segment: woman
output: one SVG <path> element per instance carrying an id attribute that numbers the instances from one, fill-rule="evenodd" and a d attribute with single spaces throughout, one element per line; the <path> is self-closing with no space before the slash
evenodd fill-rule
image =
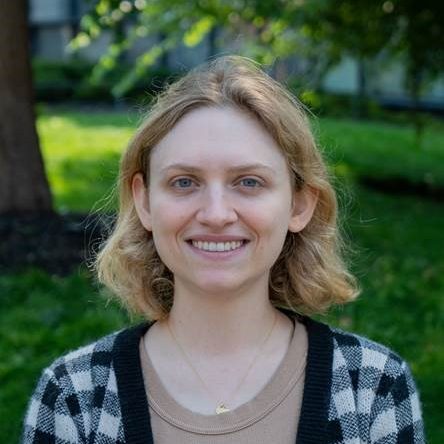
<path id="1" fill-rule="evenodd" d="M 288 93 L 247 59 L 224 57 L 192 72 L 168 88 L 159 98 L 122 157 L 120 173 L 120 211 L 116 227 L 96 259 L 99 279 L 117 294 L 132 312 L 143 314 L 151 322 L 118 332 L 56 360 L 43 374 L 28 409 L 23 442 L 153 443 L 424 443 L 419 398 L 409 367 L 401 358 L 383 346 L 312 320 L 308 315 L 325 312 L 330 305 L 347 303 L 357 296 L 357 287 L 340 258 L 334 192 L 300 104 Z"/>

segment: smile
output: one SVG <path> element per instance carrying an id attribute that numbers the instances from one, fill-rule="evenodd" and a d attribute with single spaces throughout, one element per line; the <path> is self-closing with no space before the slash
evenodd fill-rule
<path id="1" fill-rule="evenodd" d="M 196 241 L 192 240 L 191 242 L 194 247 L 204 251 L 215 252 L 223 252 L 236 250 L 240 248 L 246 241 L 236 241 L 218 242 Z"/>

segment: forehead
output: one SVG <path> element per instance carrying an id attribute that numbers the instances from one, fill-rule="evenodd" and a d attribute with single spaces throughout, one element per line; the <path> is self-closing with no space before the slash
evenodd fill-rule
<path id="1" fill-rule="evenodd" d="M 228 168 L 234 164 L 253 163 L 262 163 L 279 172 L 288 166 L 282 151 L 273 138 L 257 120 L 245 112 L 231 107 L 202 107 L 187 113 L 173 128 L 154 148 L 151 154 L 151 173 L 155 174 L 172 164 L 183 163 L 198 164 L 207 168 Z"/>

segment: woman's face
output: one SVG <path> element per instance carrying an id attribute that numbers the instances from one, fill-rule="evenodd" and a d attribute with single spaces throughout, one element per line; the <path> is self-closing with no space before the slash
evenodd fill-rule
<path id="1" fill-rule="evenodd" d="M 153 150 L 150 165 L 150 181 L 146 190 L 140 173 L 133 178 L 133 193 L 137 210 L 142 223 L 147 230 L 151 231 L 158 254 L 174 275 L 176 292 L 185 287 L 192 292 L 222 293 L 246 290 L 251 286 L 260 283 L 268 287 L 269 272 L 280 253 L 288 230 L 300 231 L 310 220 L 316 201 L 313 192 L 292 192 L 290 176 L 285 158 L 273 139 L 260 124 L 247 114 L 232 108 L 213 108 L 205 107 L 192 111 L 184 116 Z"/>

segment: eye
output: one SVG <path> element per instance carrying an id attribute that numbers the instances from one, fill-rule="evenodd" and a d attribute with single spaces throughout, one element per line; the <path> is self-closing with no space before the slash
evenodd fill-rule
<path id="1" fill-rule="evenodd" d="M 242 179 L 241 179 L 239 183 L 245 187 L 250 188 L 254 188 L 261 187 L 262 185 L 262 183 L 258 180 L 254 178 L 250 177 Z"/>
<path id="2" fill-rule="evenodd" d="M 185 178 L 179 178 L 177 179 L 172 182 L 172 186 L 175 188 L 184 189 L 189 188 L 193 186 L 193 180 L 189 178 L 183 177 Z"/>

